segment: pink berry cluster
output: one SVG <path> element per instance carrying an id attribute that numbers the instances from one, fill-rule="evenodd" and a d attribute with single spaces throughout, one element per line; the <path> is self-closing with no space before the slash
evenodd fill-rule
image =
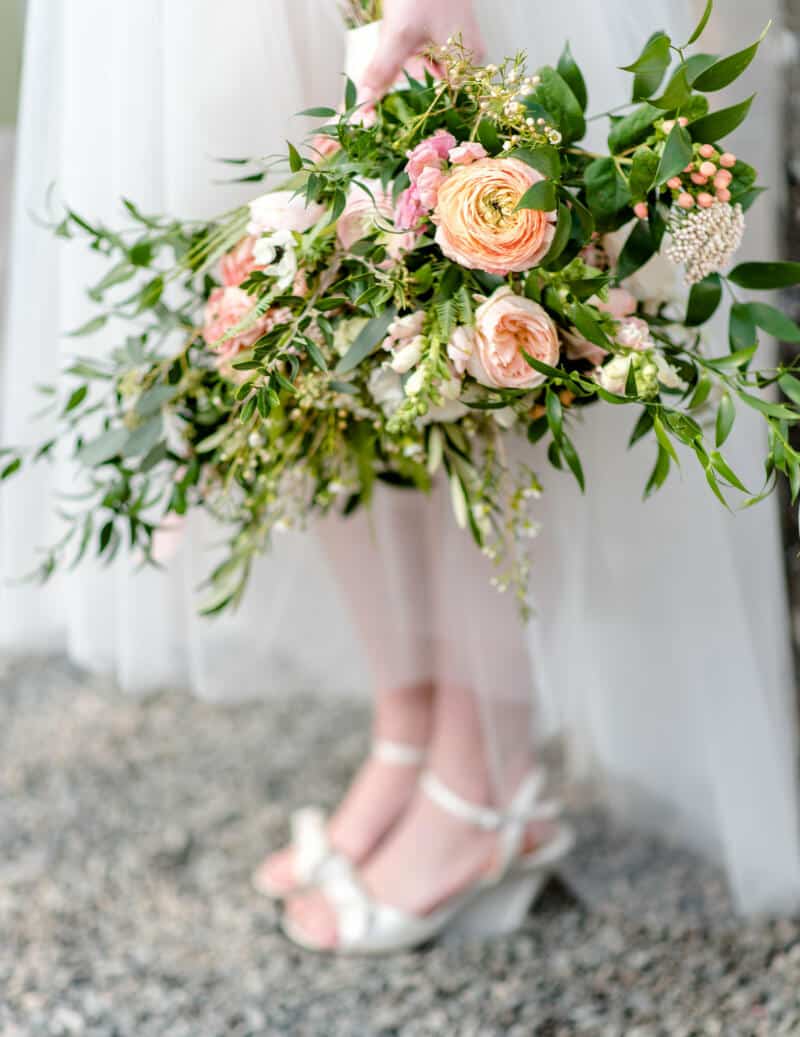
<path id="1" fill-rule="evenodd" d="M 713 145 L 706 143 L 695 146 L 693 159 L 680 174 L 669 179 L 666 186 L 672 190 L 674 200 L 678 206 L 685 210 L 691 210 L 696 206 L 703 209 L 711 207 L 715 201 L 727 203 L 731 200 L 730 185 L 734 176 L 731 171 L 736 164 L 736 156 L 730 152 L 719 152 Z M 646 202 L 638 202 L 634 207 L 635 214 L 642 219 L 647 218 L 648 211 Z M 675 120 L 666 120 L 663 124 L 663 132 L 668 135 L 675 124 Z M 687 120 L 682 117 L 677 121 L 683 126 L 687 125 Z"/>

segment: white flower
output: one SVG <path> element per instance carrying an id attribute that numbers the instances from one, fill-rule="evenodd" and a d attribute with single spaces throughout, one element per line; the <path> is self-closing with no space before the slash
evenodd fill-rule
<path id="1" fill-rule="evenodd" d="M 390 324 L 387 330 L 389 338 L 399 342 L 400 341 L 413 338 L 419 335 L 422 330 L 425 318 L 425 311 L 420 310 L 404 316 L 395 318 Z"/>
<path id="2" fill-rule="evenodd" d="M 505 429 L 510 429 L 517 421 L 517 413 L 510 407 L 505 407 L 491 412 L 495 422 Z"/>
<path id="3" fill-rule="evenodd" d="M 404 395 L 401 377 L 387 366 L 383 365 L 374 369 L 370 374 L 368 382 L 368 389 L 374 400 L 388 416 L 393 414 L 403 402 Z"/>
<path id="4" fill-rule="evenodd" d="M 280 230 L 270 234 L 261 236 L 255 243 L 253 249 L 253 255 L 257 264 L 263 267 L 276 278 L 278 291 L 283 291 L 293 285 L 297 271 L 298 265 L 294 246 L 295 242 L 293 232 L 286 230 Z M 275 263 L 278 251 L 282 251 L 281 259 Z"/>
<path id="5" fill-rule="evenodd" d="M 469 326 L 458 326 L 453 331 L 447 346 L 447 352 L 455 370 L 459 375 L 463 375 L 475 348 L 475 329 Z"/>
<path id="6" fill-rule="evenodd" d="M 423 368 L 417 368 L 409 377 L 405 384 L 405 390 L 407 395 L 412 396 L 419 394 L 423 386 L 425 373 Z"/>
<path id="7" fill-rule="evenodd" d="M 255 237 L 265 233 L 280 231 L 294 231 L 303 232 L 315 224 L 325 213 L 324 206 L 317 204 L 306 205 L 305 197 L 288 190 L 281 190 L 268 193 L 257 198 L 249 204 L 250 220 L 247 226 L 247 233 Z"/>
<path id="8" fill-rule="evenodd" d="M 469 408 L 459 400 L 447 401 L 442 404 L 431 407 L 427 413 L 420 420 L 420 424 L 425 425 L 431 423 L 445 423 L 458 421 L 469 412 Z"/>
<path id="9" fill-rule="evenodd" d="M 686 389 L 687 385 L 672 365 L 656 350 L 653 354 L 653 360 L 656 366 L 658 375 L 658 381 L 667 388 L 678 389 Z"/>
<path id="10" fill-rule="evenodd" d="M 389 362 L 390 369 L 402 375 L 414 368 L 421 358 L 425 341 L 423 335 L 416 335 L 415 337 L 394 349 L 392 358 Z"/>
<path id="11" fill-rule="evenodd" d="M 624 395 L 629 371 L 632 362 L 633 354 L 616 355 L 602 367 L 595 370 L 595 379 L 606 391 L 618 395 Z"/>
<path id="12" fill-rule="evenodd" d="M 696 209 L 689 212 L 673 206 L 668 225 L 671 240 L 664 253 L 676 265 L 684 264 L 686 283 L 692 285 L 702 280 L 711 273 L 719 271 L 729 262 L 741 243 L 745 225 L 742 207 L 715 200 L 709 207 Z"/>

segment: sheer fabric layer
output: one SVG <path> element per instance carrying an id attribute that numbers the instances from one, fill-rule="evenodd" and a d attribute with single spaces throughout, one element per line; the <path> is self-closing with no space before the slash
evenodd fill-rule
<path id="1" fill-rule="evenodd" d="M 367 688 L 374 675 L 405 680 L 447 659 L 477 695 L 498 772 L 528 740 L 528 727 L 504 702 L 528 703 L 527 665 L 520 648 L 526 635 L 548 730 L 568 730 L 574 770 L 604 785 L 621 814 L 709 848 L 723 860 L 743 910 L 787 909 L 800 903 L 794 720 L 787 617 L 775 511 L 768 506 L 733 520 L 721 512 L 690 470 L 641 510 L 635 505 L 651 459 L 643 447 L 623 458 L 631 418 L 613 410 L 588 415 L 579 438 L 592 489 L 580 501 L 567 478 L 538 465 L 547 482 L 534 578 L 539 613 L 529 632 L 510 641 L 506 606 L 482 578 L 480 560 L 439 499 L 412 503 L 382 494 L 372 518 L 359 517 L 341 533 L 356 545 L 366 600 L 388 581 L 381 653 L 361 656 L 344 597 L 340 596 L 315 538 L 290 535 L 256 569 L 252 595 L 240 613 L 209 624 L 196 618 L 194 587 L 207 570 L 219 531 L 202 521 L 193 523 L 168 574 L 134 573 L 125 565 L 73 575 L 44 590 L 0 587 L 0 645 L 14 650 L 66 647 L 80 663 L 114 673 L 124 688 L 140 692 L 180 681 L 207 698 L 229 699 L 293 685 L 348 692 Z M 121 194 L 138 199 L 146 209 L 202 216 L 248 196 L 248 187 L 219 187 L 212 156 L 272 153 L 304 131 L 288 114 L 339 96 L 344 43 L 333 4 L 276 0 L 143 0 L 111 4 L 90 0 L 54 5 L 34 0 L 30 4 L 12 266 L 11 305 L 5 340 L 0 439 L 17 442 L 29 435 L 28 418 L 40 404 L 28 385 L 53 379 L 67 349 L 58 335 L 89 316 L 82 288 L 97 272 L 80 245 L 61 249 L 29 220 L 52 181 L 77 210 L 119 221 Z M 634 3 L 534 5 L 523 0 L 478 5 L 493 59 L 523 46 L 535 62 L 556 60 L 566 34 L 592 86 L 591 111 L 617 104 L 627 80 L 608 71 L 631 60 L 656 22 L 686 39 L 690 18 L 681 6 L 663 2 L 643 13 Z M 42 470 L 0 501 L 0 575 L 5 580 L 29 569 L 34 547 L 51 539 L 46 498 L 65 473 Z M 750 127 L 759 139 L 735 141 L 743 154 L 757 154 L 765 182 L 780 183 L 777 170 L 764 168 L 765 156 L 778 155 L 778 39 L 770 34 L 748 83 L 760 89 Z M 734 50 L 758 35 L 755 13 L 720 4 L 719 50 Z M 757 485 L 754 427 L 739 417 L 737 463 Z M 751 253 L 770 248 L 769 208 L 762 204 Z M 434 607 L 445 624 L 447 652 L 430 635 Z M 442 567 L 424 567 L 418 537 L 415 530 Z M 113 339 L 101 336 L 84 344 L 106 350 Z"/>

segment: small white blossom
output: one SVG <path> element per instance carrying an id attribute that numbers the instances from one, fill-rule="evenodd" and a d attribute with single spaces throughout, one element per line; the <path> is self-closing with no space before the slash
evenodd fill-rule
<path id="1" fill-rule="evenodd" d="M 710 274 L 721 270 L 730 260 L 741 244 L 745 224 L 741 205 L 717 201 L 707 208 L 698 208 L 690 212 L 674 207 L 671 214 L 668 226 L 671 239 L 665 250 L 666 255 L 675 265 L 685 264 L 685 282 L 690 285 L 697 283 Z"/>

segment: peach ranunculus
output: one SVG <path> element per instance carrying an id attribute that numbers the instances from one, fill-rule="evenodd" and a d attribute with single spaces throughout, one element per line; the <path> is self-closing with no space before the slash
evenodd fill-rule
<path id="1" fill-rule="evenodd" d="M 260 265 L 256 262 L 253 250 L 256 239 L 252 236 L 248 235 L 239 242 L 232 250 L 222 257 L 220 264 L 220 273 L 224 287 L 237 287 L 254 271 L 263 270 L 264 266 Z"/>
<path id="2" fill-rule="evenodd" d="M 436 241 L 445 256 L 465 267 L 504 276 L 510 272 L 529 270 L 545 257 L 555 234 L 556 212 L 529 209 L 515 210 L 520 198 L 535 183 L 545 178 L 537 171 L 516 158 L 488 158 L 454 168 L 439 187 L 434 220 L 437 224 Z"/>
<path id="3" fill-rule="evenodd" d="M 559 361 L 560 346 L 557 328 L 545 310 L 536 302 L 515 294 L 507 285 L 499 288 L 475 311 L 475 347 L 467 361 L 466 369 L 480 384 L 495 388 L 530 389 L 542 383 L 546 377 L 531 367 L 523 356 L 523 352 L 548 365 L 555 366 Z"/>
<path id="4" fill-rule="evenodd" d="M 248 235 L 258 236 L 277 231 L 290 231 L 303 232 L 319 221 L 325 213 L 325 209 L 322 205 L 315 203 L 307 205 L 304 197 L 289 190 L 280 190 L 262 195 L 249 204 L 250 218 L 247 228 Z"/>

